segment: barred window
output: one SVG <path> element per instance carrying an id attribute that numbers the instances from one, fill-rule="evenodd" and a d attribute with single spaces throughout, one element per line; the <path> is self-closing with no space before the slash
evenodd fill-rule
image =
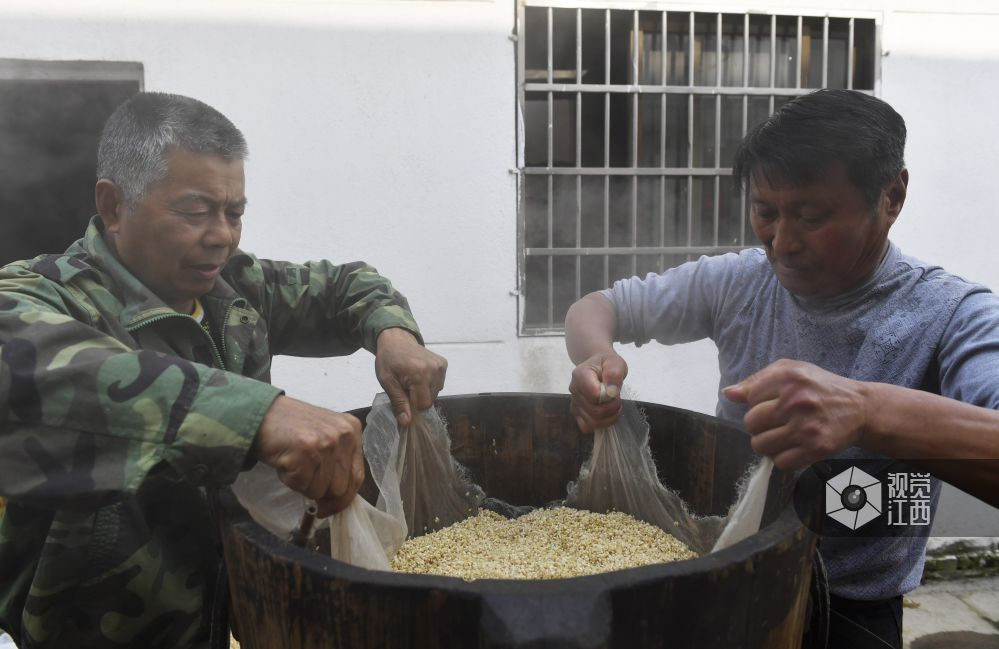
<path id="1" fill-rule="evenodd" d="M 705 254 L 714 254 L 756 245 L 748 223 L 747 199 L 732 178 L 731 159 L 743 134 L 791 98 L 821 87 L 853 88 L 874 93 L 879 73 L 878 19 L 874 14 L 841 16 L 677 11 L 647 2 L 608 6 L 586 0 L 522 0 L 518 5 L 518 96 L 520 111 L 520 198 L 518 228 L 522 334 L 560 332 L 568 306 L 582 295 L 611 285 L 618 278 L 657 272 Z"/>

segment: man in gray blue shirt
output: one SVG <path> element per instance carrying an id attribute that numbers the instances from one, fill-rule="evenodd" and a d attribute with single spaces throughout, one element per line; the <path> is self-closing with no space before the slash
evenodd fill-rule
<path id="1" fill-rule="evenodd" d="M 821 90 L 788 103 L 747 135 L 736 154 L 734 174 L 750 187 L 751 225 L 764 248 L 700 259 L 657 274 L 617 281 L 611 289 L 585 296 L 571 307 L 566 319 L 567 349 L 576 366 L 572 380 L 573 410 L 583 431 L 607 426 L 617 419 L 621 401 L 598 402 L 600 382 L 616 398 L 628 368 L 613 348 L 613 341 L 670 344 L 710 338 L 718 345 L 721 377 L 717 416 L 744 424 L 756 452 L 772 457 L 777 467 L 794 471 L 826 458 L 999 458 L 999 304 L 999 298 L 987 289 L 903 254 L 887 237 L 906 197 L 908 175 L 903 158 L 906 131 L 903 119 L 885 102 L 854 90 Z M 917 586 L 921 580 L 928 527 L 920 535 L 876 538 L 824 538 L 820 544 L 834 597 L 830 647 L 901 646 L 901 595 Z M 935 465 L 937 476 L 995 503 L 999 501 L 999 473 L 994 465 Z M 931 502 L 936 503 L 940 484 L 934 481 Z"/>

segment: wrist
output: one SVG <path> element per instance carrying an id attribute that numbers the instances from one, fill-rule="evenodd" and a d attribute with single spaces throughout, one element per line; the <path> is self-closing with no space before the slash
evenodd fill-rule
<path id="1" fill-rule="evenodd" d="M 383 330 L 379 333 L 376 339 L 376 350 L 387 344 L 412 343 L 420 345 L 420 341 L 410 330 L 399 327 L 391 327 Z"/>
<path id="2" fill-rule="evenodd" d="M 862 402 L 862 420 L 857 440 L 856 445 L 873 451 L 880 446 L 879 437 L 886 428 L 884 420 L 890 413 L 890 409 L 887 405 L 887 395 L 883 394 L 884 384 L 873 382 L 859 382 L 859 389 Z"/>
<path id="3" fill-rule="evenodd" d="M 587 340 L 575 340 L 570 342 L 567 346 L 570 358 L 576 365 L 597 357 L 604 357 L 617 355 L 613 345 L 613 341 L 595 337 Z"/>

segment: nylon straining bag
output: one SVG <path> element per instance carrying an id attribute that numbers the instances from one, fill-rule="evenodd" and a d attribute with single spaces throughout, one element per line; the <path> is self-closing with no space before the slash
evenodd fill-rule
<path id="1" fill-rule="evenodd" d="M 360 567 L 375 570 L 391 571 L 390 558 L 405 539 L 405 530 L 401 520 L 372 505 L 361 496 L 357 496 L 351 502 L 349 506 L 329 519 L 331 556 L 335 559 Z"/>
<path id="2" fill-rule="evenodd" d="M 370 569 L 391 570 L 385 548 L 397 548 L 405 538 L 406 533 L 404 521 L 376 508 L 359 496 L 353 499 L 347 508 L 331 517 L 317 521 L 314 529 L 330 528 L 331 556 L 354 565 Z M 276 536 L 288 540 L 302 521 L 308 502 L 303 495 L 292 490 L 278 479 L 275 468 L 259 463 L 251 470 L 240 474 L 232 486 L 233 493 L 255 521 Z"/>
<path id="3" fill-rule="evenodd" d="M 435 408 L 414 415 L 412 425 L 400 430 L 387 395 L 379 393 L 374 400 L 363 434 L 363 451 L 379 494 L 376 506 L 359 496 L 343 511 L 317 524 L 317 528 L 328 524 L 331 540 L 330 548 L 333 558 L 365 568 L 389 570 L 391 559 L 409 534 L 418 530 L 424 533 L 440 529 L 475 514 L 483 498 L 482 490 L 467 479 L 465 469 L 450 456 L 450 440 L 443 418 Z M 297 527 L 306 508 L 306 499 L 279 481 L 273 468 L 261 464 L 240 475 L 232 486 L 235 496 L 256 521 L 278 537 L 287 539 Z"/>
<path id="4" fill-rule="evenodd" d="M 257 463 L 251 470 L 239 473 L 232 486 L 232 490 L 240 503 L 256 522 L 276 536 L 287 539 L 299 524 L 306 509 L 306 498 L 301 494 L 292 490 L 280 481 L 274 468 L 262 463 Z"/>
<path id="5" fill-rule="evenodd" d="M 567 505 L 600 513 L 621 511 L 656 526 L 677 538 L 701 556 L 713 551 L 730 517 L 712 516 L 700 517 L 691 513 L 683 499 L 660 482 L 649 445 L 649 426 L 644 416 L 633 401 L 623 401 L 622 412 L 617 422 L 611 428 L 595 431 L 592 455 L 581 468 L 578 479 L 568 486 Z M 751 498 L 760 499 L 758 491 L 751 494 L 744 483 L 739 494 L 749 494 Z M 750 534 L 759 530 L 759 520 Z M 730 512 L 737 510 L 742 496 Z M 743 533 L 747 527 L 743 525 L 736 532 Z M 765 480 L 762 499 L 766 500 Z"/>
<path id="6" fill-rule="evenodd" d="M 772 460 L 768 457 L 763 457 L 753 470 L 743 487 L 740 491 L 741 495 L 736 505 L 729 514 L 727 524 L 712 548 L 712 552 L 726 548 L 758 532 L 761 528 L 762 518 L 767 496 L 769 483 L 774 466 Z"/>
<path id="7" fill-rule="evenodd" d="M 408 535 L 418 535 L 439 530 L 476 514 L 484 496 L 482 490 L 469 479 L 466 471 L 452 456 L 450 439 L 444 419 L 436 407 L 415 414 L 410 425 L 400 430 L 387 395 L 383 393 L 376 396 L 364 429 L 364 452 L 373 478 L 379 489 L 377 508 L 403 523 L 403 536 L 399 543 Z M 385 553 L 390 558 L 395 555 L 398 545 L 385 546 Z"/>

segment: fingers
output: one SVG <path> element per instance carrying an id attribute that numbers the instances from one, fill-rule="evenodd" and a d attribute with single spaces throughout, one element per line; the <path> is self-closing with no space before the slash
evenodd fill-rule
<path id="1" fill-rule="evenodd" d="M 756 452 L 772 457 L 777 467 L 783 469 L 797 469 L 838 453 L 843 449 L 860 444 L 866 424 L 866 391 L 863 383 L 840 377 L 808 363 L 784 360 L 774 363 L 737 384 L 722 390 L 726 398 L 749 405 L 744 418 L 745 429 L 753 436 L 752 445 Z"/>
<path id="2" fill-rule="evenodd" d="M 399 383 L 406 388 L 408 398 L 411 411 L 423 411 L 432 407 L 434 400 L 443 388 L 446 376 L 447 362 L 444 358 L 418 346 L 413 362 L 396 370 Z"/>
<path id="3" fill-rule="evenodd" d="M 775 398 L 755 405 L 751 407 L 744 417 L 743 421 L 745 430 L 752 435 L 760 434 L 765 431 L 777 428 L 786 422 L 779 412 L 779 401 Z"/>
<path id="4" fill-rule="evenodd" d="M 376 362 L 376 375 L 383 388 L 390 398 L 399 426 L 410 426 L 415 412 L 427 410 L 432 406 L 434 400 L 443 388 L 446 376 L 447 362 L 444 358 L 426 349 L 408 332 L 390 329 L 380 334 Z"/>
<path id="5" fill-rule="evenodd" d="M 362 447 L 359 443 L 355 448 L 350 468 L 343 471 L 343 475 L 349 476 L 349 481 L 345 490 L 341 493 L 334 488 L 329 489 L 323 498 L 316 500 L 319 511 L 318 516 L 325 517 L 337 513 L 345 509 L 357 495 L 365 479 L 364 459 Z"/>
<path id="6" fill-rule="evenodd" d="M 331 411 L 285 397 L 280 397 L 268 411 L 258 432 L 256 443 L 260 460 L 275 467 L 282 482 L 292 489 L 316 501 L 321 516 L 347 507 L 363 482 L 364 476 L 360 421 L 352 415 Z"/>
<path id="7" fill-rule="evenodd" d="M 780 386 L 786 382 L 787 367 L 777 364 L 765 368 L 734 385 L 723 388 L 722 392 L 727 399 L 739 403 L 745 403 L 752 406 L 764 401 L 776 399 L 779 395 Z"/>
<path id="8" fill-rule="evenodd" d="M 627 363 L 615 353 L 594 356 L 579 364 L 573 371 L 569 389 L 572 396 L 570 410 L 582 432 L 590 432 L 613 425 L 620 416 L 622 405 L 619 397 L 623 381 L 627 374 Z M 601 400 L 601 384 L 605 387 L 604 400 Z"/>
<path id="9" fill-rule="evenodd" d="M 412 412 L 408 395 L 398 381 L 393 378 L 383 383 L 383 387 L 388 395 L 392 409 L 396 416 L 397 421 L 400 427 L 407 427 L 412 421 Z"/>
<path id="10" fill-rule="evenodd" d="M 316 499 L 318 510 L 318 517 L 323 518 L 338 513 L 346 509 L 357 495 L 364 481 L 365 475 L 363 459 L 363 454 L 359 452 L 353 467 L 349 472 L 344 471 L 345 475 L 350 475 L 350 480 L 347 489 L 341 493 L 336 493 L 332 487 L 328 489 L 326 493 L 322 498 Z"/>
<path id="11" fill-rule="evenodd" d="M 729 400 L 738 403 L 747 403 L 748 397 L 746 388 L 741 383 L 723 388 L 722 391 L 723 395 Z"/>
<path id="12" fill-rule="evenodd" d="M 325 496 L 327 491 L 331 492 L 333 496 L 339 497 L 348 493 L 352 482 L 352 456 L 356 449 L 357 444 L 346 444 L 346 440 L 340 442 L 341 446 L 328 458 L 320 463 L 320 473 L 327 487 L 320 496 Z"/>
<path id="13" fill-rule="evenodd" d="M 606 396 L 612 400 L 619 396 L 623 381 L 627 374 L 627 365 L 623 358 L 615 353 L 594 356 L 581 363 L 573 370 L 569 389 L 571 393 L 595 405 L 600 403 L 600 386 L 604 383 L 606 390 Z"/>
<path id="14" fill-rule="evenodd" d="M 622 404 L 619 398 L 594 406 L 581 407 L 579 398 L 573 396 L 570 405 L 570 412 L 575 418 L 579 429 L 583 432 L 589 433 L 599 429 L 607 428 L 613 425 L 621 414 Z"/>
<path id="15" fill-rule="evenodd" d="M 792 447 L 788 440 L 790 436 L 790 430 L 788 426 L 782 426 L 753 434 L 752 433 L 751 446 L 754 452 L 760 455 L 764 455 L 772 458 Z"/>
<path id="16" fill-rule="evenodd" d="M 795 430 L 789 426 L 785 426 L 756 435 L 751 439 L 751 446 L 756 454 L 771 457 L 775 465 L 779 470 L 793 471 L 806 467 L 829 456 L 822 451 L 809 445 L 805 440 L 796 439 Z"/>
<path id="17" fill-rule="evenodd" d="M 430 387 L 425 383 L 422 383 L 410 386 L 408 393 L 409 403 L 412 406 L 418 411 L 424 411 L 430 408 L 433 404 L 433 399 Z"/>
<path id="18" fill-rule="evenodd" d="M 602 360 L 600 374 L 600 378 L 607 387 L 607 397 L 614 398 L 620 394 L 620 390 L 627 375 L 628 370 L 627 365 L 623 358 L 616 354 L 607 356 Z"/>
<path id="19" fill-rule="evenodd" d="M 431 396 L 430 400 L 432 405 L 433 400 L 435 400 L 445 384 L 447 369 L 448 365 L 447 360 L 442 357 L 438 356 L 437 357 L 440 361 L 438 368 L 436 370 L 436 379 L 431 384 L 430 388 Z"/>
<path id="20" fill-rule="evenodd" d="M 796 423 L 787 423 L 753 433 L 751 441 L 751 447 L 757 454 L 767 456 L 774 460 L 775 466 L 783 470 L 792 470 L 801 468 L 821 459 L 826 456 L 819 450 L 821 440 L 808 434 Z"/>
<path id="21" fill-rule="evenodd" d="M 599 368 L 587 361 L 577 366 L 572 372 L 569 390 L 572 395 L 578 398 L 583 402 L 590 403 L 596 406 L 599 402 L 599 396 L 601 380 L 599 370 Z"/>
<path id="22" fill-rule="evenodd" d="M 363 445 L 359 445 L 355 452 L 351 471 L 352 481 L 351 485 L 355 490 L 359 490 L 363 483 L 365 478 L 365 474 L 363 449 Z"/>
<path id="23" fill-rule="evenodd" d="M 727 399 L 752 406 L 763 402 L 780 398 L 783 393 L 825 381 L 835 380 L 839 378 L 807 362 L 781 359 L 762 369 L 734 385 L 723 388 L 722 392 Z"/>
<path id="24" fill-rule="evenodd" d="M 354 468 L 355 456 L 362 453 L 360 423 L 355 417 L 347 414 L 331 413 L 343 421 L 336 422 L 336 430 L 324 431 L 329 437 L 317 441 L 319 447 L 313 457 L 314 467 L 313 479 L 306 494 L 318 501 L 330 498 L 342 498 L 353 495 L 359 487 L 355 482 Z"/>
<path id="25" fill-rule="evenodd" d="M 412 384 L 406 390 L 398 380 L 389 380 L 384 383 L 383 387 L 389 397 L 393 411 L 400 426 L 405 427 L 412 423 L 414 412 L 422 412 L 432 407 L 437 392 L 433 390 L 427 381 Z"/>

